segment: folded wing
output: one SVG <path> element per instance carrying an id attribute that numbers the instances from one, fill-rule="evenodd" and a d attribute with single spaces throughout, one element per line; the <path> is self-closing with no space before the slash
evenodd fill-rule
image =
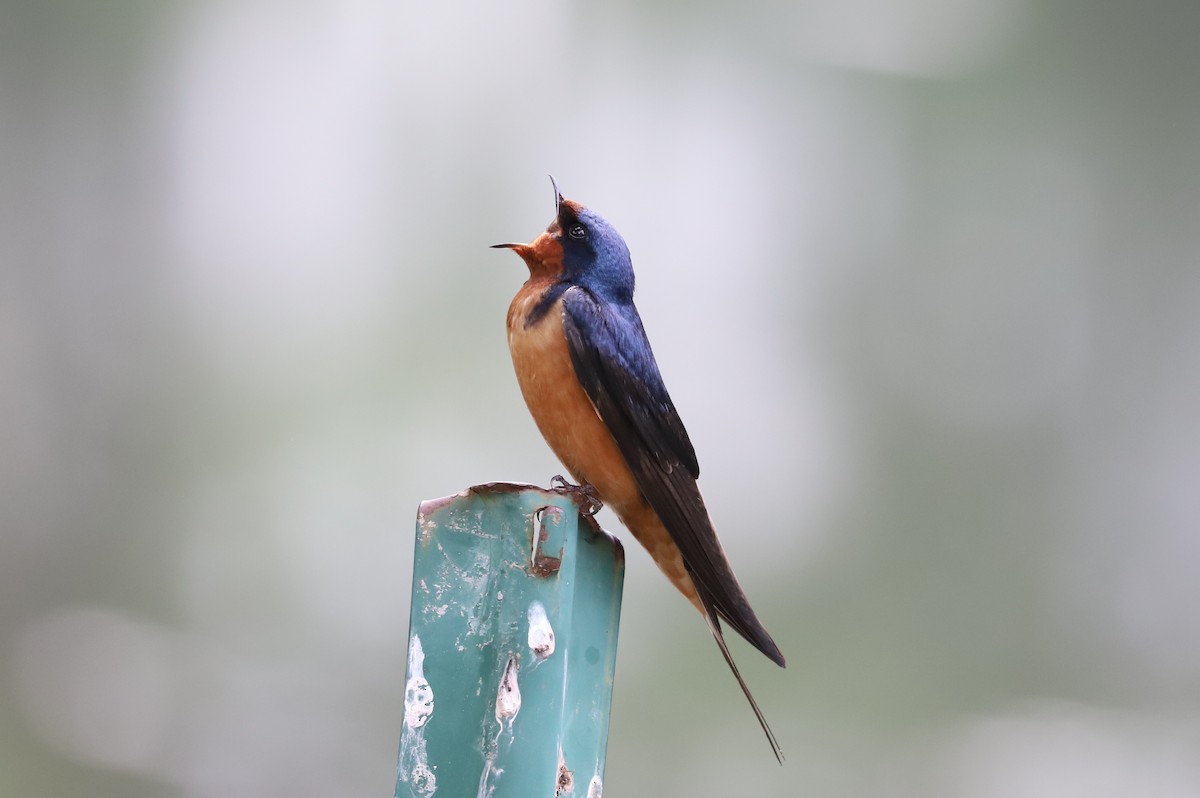
<path id="1" fill-rule="evenodd" d="M 757 618 L 735 576 L 718 539 L 696 483 L 699 469 L 693 446 L 664 385 L 636 310 L 630 304 L 623 307 L 599 302 L 583 288 L 573 286 L 563 297 L 563 324 L 574 369 L 589 398 L 613 436 L 646 501 L 653 508 L 677 544 L 704 606 L 780 666 L 786 664 L 782 653 Z"/>

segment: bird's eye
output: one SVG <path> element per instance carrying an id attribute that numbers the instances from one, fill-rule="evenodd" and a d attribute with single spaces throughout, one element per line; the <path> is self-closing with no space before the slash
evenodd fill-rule
<path id="1" fill-rule="evenodd" d="M 582 239 L 586 237 L 586 230 L 582 225 L 576 224 L 569 229 L 569 235 L 573 238 L 578 239 Z"/>

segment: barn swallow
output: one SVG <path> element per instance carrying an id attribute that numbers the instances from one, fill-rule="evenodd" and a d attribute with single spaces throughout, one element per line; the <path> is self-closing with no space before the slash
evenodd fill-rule
<path id="1" fill-rule="evenodd" d="M 564 199 L 551 177 L 556 203 L 556 219 L 532 242 L 493 245 L 514 250 L 527 264 L 530 276 L 513 299 L 507 314 L 507 338 L 520 389 L 541 434 L 583 491 L 606 503 L 647 551 L 671 582 L 701 613 L 780 761 L 783 757 L 777 741 L 730 654 L 721 627 L 724 622 L 775 663 L 785 667 L 785 658 L 752 610 L 721 545 L 697 485 L 699 467 L 693 446 L 664 384 L 633 299 L 635 281 L 629 250 L 621 235 L 606 220 L 575 201 Z"/>

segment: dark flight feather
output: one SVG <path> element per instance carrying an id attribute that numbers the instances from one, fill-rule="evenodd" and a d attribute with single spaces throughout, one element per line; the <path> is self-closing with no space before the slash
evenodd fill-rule
<path id="1" fill-rule="evenodd" d="M 756 616 L 738 583 L 709 518 L 696 482 L 699 470 L 691 442 L 662 381 L 638 315 L 632 305 L 618 308 L 598 302 L 586 289 L 577 286 L 567 290 L 563 304 L 563 326 L 576 376 L 617 444 L 641 492 L 675 541 L 705 609 L 709 628 L 780 762 L 783 758 L 778 742 L 728 650 L 721 626 L 721 619 L 781 668 L 786 659 Z"/>
<path id="2" fill-rule="evenodd" d="M 642 493 L 679 546 L 685 565 L 699 592 L 702 603 L 769 658 L 783 667 L 785 658 L 754 613 L 735 576 L 713 528 L 696 482 L 699 470 L 692 444 L 658 373 L 642 324 L 631 304 L 623 314 L 595 298 L 582 287 L 573 287 L 563 296 L 564 328 L 575 373 L 615 440 Z"/>

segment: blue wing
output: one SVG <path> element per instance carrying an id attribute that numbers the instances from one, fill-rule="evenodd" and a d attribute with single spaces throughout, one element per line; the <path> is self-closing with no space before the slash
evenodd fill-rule
<path id="1" fill-rule="evenodd" d="M 621 306 L 600 302 L 582 287 L 574 286 L 564 294 L 563 319 L 570 354 L 577 377 L 616 442 L 644 498 L 658 515 L 680 550 L 685 565 L 709 614 L 718 616 L 781 667 L 784 663 L 783 655 L 755 615 L 732 570 L 713 527 L 696 482 L 699 471 L 694 449 L 662 380 L 638 314 L 632 304 Z"/>

